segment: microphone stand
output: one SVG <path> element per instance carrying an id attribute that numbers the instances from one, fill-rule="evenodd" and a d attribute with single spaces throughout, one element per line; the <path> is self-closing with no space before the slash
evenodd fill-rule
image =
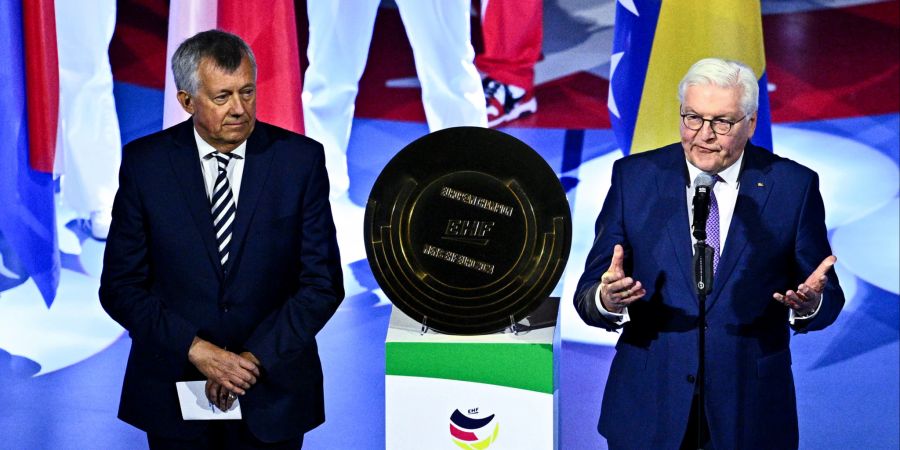
<path id="1" fill-rule="evenodd" d="M 705 414 L 705 342 L 706 320 L 706 303 L 707 295 L 712 291 L 713 271 L 712 266 L 714 257 L 713 250 L 706 242 L 706 223 L 709 205 L 708 200 L 702 207 L 706 210 L 696 212 L 693 235 L 697 241 L 694 247 L 693 263 L 694 285 L 699 300 L 698 325 L 698 357 L 699 365 L 697 373 L 696 393 L 697 397 L 697 447 L 702 450 L 699 443 L 703 441 Z M 698 195 L 700 195 L 703 187 L 698 187 Z M 703 193 L 708 195 L 708 191 Z"/>

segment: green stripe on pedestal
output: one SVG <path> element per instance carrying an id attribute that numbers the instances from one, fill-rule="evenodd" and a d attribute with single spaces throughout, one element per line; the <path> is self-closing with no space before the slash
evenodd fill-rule
<path id="1" fill-rule="evenodd" d="M 551 344 L 498 344 L 476 343 L 429 343 L 387 342 L 386 347 L 386 375 L 392 375 L 447 379 L 497 385 L 553 394 L 553 353 Z"/>

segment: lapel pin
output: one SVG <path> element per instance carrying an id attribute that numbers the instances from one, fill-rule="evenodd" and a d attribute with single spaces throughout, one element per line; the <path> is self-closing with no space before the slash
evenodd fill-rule
<path id="1" fill-rule="evenodd" d="M 757 185 L 757 187 L 763 187 L 765 186 L 763 182 L 758 182 Z"/>

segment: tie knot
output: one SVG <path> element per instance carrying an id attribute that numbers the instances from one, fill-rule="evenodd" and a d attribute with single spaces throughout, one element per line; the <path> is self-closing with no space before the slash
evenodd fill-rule
<path id="1" fill-rule="evenodd" d="M 229 153 L 224 153 L 216 151 L 213 154 L 218 163 L 219 170 L 223 170 L 227 168 L 227 166 L 232 158 L 232 155 Z"/>
<path id="2" fill-rule="evenodd" d="M 698 176 L 696 180 L 700 180 L 701 177 L 705 177 L 706 183 L 702 183 L 704 184 L 708 183 L 708 186 L 713 187 L 719 182 L 724 182 L 724 180 L 719 174 L 711 173 L 707 173 L 705 172 Z M 696 184 L 699 181 L 695 181 Z"/>

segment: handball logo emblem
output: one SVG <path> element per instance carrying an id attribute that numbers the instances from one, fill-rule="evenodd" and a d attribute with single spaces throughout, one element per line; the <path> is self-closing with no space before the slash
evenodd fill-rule
<path id="1" fill-rule="evenodd" d="M 488 448 L 492 442 L 496 441 L 499 429 L 499 424 L 494 414 L 487 416 L 480 414 L 478 408 L 468 409 L 466 415 L 457 408 L 452 414 L 450 418 L 450 435 L 453 442 L 461 448 L 468 450 L 483 450 Z"/>

